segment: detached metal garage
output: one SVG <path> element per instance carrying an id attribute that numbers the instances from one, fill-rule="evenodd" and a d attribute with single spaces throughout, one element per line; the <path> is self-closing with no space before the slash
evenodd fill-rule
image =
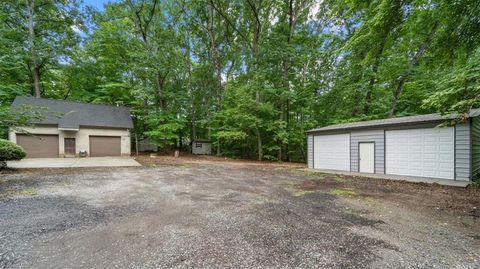
<path id="1" fill-rule="evenodd" d="M 369 173 L 415 177 L 468 181 L 480 175 L 480 110 L 473 110 L 466 121 L 452 126 L 439 126 L 447 120 L 455 119 L 456 115 L 445 117 L 435 114 L 387 119 L 335 125 L 319 128 L 308 131 L 308 167 L 314 169 Z"/>

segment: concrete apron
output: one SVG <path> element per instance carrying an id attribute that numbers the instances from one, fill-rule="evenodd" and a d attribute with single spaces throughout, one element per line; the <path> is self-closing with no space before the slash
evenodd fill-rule
<path id="1" fill-rule="evenodd" d="M 307 171 L 313 172 L 317 172 L 343 175 L 363 177 L 372 178 L 384 179 L 405 181 L 419 183 L 436 183 L 442 185 L 448 186 L 465 187 L 472 183 L 471 181 L 463 181 L 443 179 L 408 176 L 391 175 L 381 174 L 371 174 L 355 172 L 341 171 L 337 170 L 315 169 L 309 169 L 308 167 Z"/>
<path id="2" fill-rule="evenodd" d="M 121 167 L 142 166 L 138 162 L 131 158 L 119 157 L 87 157 L 85 158 L 28 158 L 18 161 L 8 161 L 7 166 L 11 168 L 59 168 L 82 167 Z"/>

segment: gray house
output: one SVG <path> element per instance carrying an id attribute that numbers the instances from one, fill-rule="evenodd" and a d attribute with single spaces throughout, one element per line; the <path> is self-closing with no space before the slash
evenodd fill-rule
<path id="1" fill-rule="evenodd" d="M 316 169 L 391 175 L 463 181 L 470 181 L 480 174 L 480 110 L 472 110 L 465 122 L 445 127 L 439 127 L 439 125 L 455 118 L 457 115 L 443 116 L 435 114 L 394 118 L 334 125 L 319 128 L 308 131 L 308 167 Z"/>
<path id="2" fill-rule="evenodd" d="M 48 99 L 17 96 L 12 105 L 12 110 L 22 114 L 25 108 L 37 110 L 44 117 L 34 122 L 33 126 L 17 126 L 9 129 L 9 139 L 24 148 L 27 154 L 27 158 L 63 157 L 73 157 L 81 155 L 92 156 L 130 156 L 130 129 L 134 127 L 128 108 L 121 106 L 100 105 Z"/>

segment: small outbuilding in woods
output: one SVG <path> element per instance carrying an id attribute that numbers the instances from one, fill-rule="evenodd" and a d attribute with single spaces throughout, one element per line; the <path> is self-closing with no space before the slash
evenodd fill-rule
<path id="1" fill-rule="evenodd" d="M 212 142 L 210 140 L 204 139 L 196 139 L 192 141 L 192 154 L 201 155 L 211 155 Z"/>
<path id="2" fill-rule="evenodd" d="M 377 174 L 393 175 L 463 181 L 472 181 L 480 175 L 480 108 L 471 111 L 466 120 L 459 123 L 455 122 L 457 115 L 453 114 L 445 117 L 437 114 L 403 117 L 333 125 L 315 129 L 308 131 L 308 167 L 314 169 L 333 170 Z"/>

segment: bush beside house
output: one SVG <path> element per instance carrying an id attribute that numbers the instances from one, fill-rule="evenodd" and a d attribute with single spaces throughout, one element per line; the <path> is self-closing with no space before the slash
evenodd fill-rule
<path id="1" fill-rule="evenodd" d="M 6 161 L 15 160 L 19 160 L 25 157 L 27 155 L 26 154 L 22 147 L 21 147 L 10 141 L 4 139 L 0 139 L 0 168 L 2 168 L 6 167 Z"/>

